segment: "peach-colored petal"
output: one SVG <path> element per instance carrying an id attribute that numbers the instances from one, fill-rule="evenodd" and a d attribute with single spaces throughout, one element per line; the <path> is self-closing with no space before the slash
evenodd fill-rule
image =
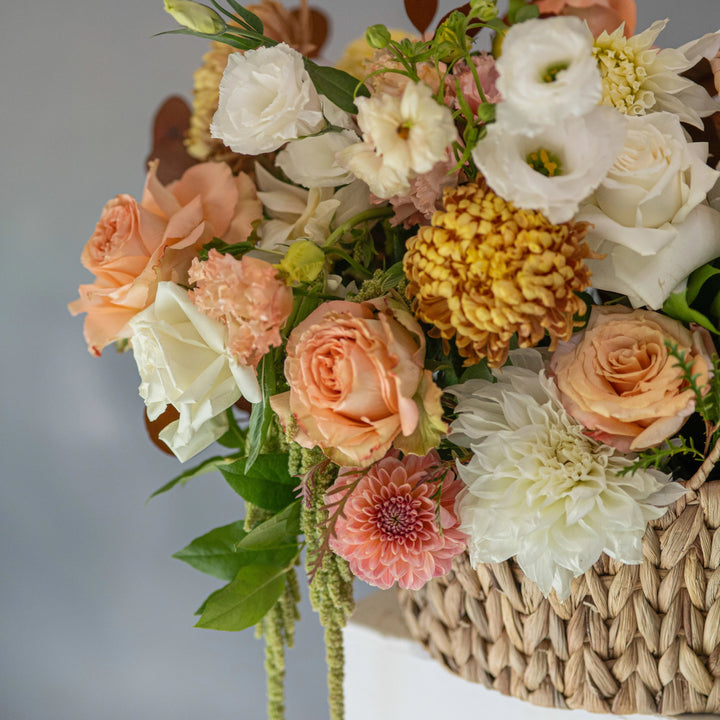
<path id="1" fill-rule="evenodd" d="M 635 0 L 534 0 L 541 13 L 559 15 L 574 15 L 587 22 L 592 33 L 596 37 L 604 31 L 611 33 L 625 22 L 625 35 L 629 37 L 634 34 L 637 20 L 637 8 Z"/>
<path id="2" fill-rule="evenodd" d="M 452 469 L 443 466 L 435 450 L 425 456 L 409 456 L 399 459 L 397 452 L 393 451 L 381 459 L 361 476 L 335 526 L 335 532 L 330 541 L 331 549 L 348 561 L 353 573 L 370 584 L 386 589 L 396 582 L 402 588 L 419 589 L 430 579 L 450 572 L 453 557 L 465 550 L 466 538 L 458 529 L 459 521 L 455 513 L 455 500 L 462 486 Z M 342 488 L 359 479 L 356 470 L 343 468 L 325 500 L 330 505 L 340 497 Z"/>
<path id="3" fill-rule="evenodd" d="M 592 437 L 626 452 L 654 446 L 675 435 L 695 409 L 694 394 L 686 385 L 674 359 L 667 349 L 666 340 L 677 343 L 679 350 L 691 361 L 700 387 L 707 386 L 711 364 L 705 331 L 690 332 L 676 321 L 653 311 L 615 307 L 593 307 L 587 327 L 569 342 L 561 344 L 552 357 L 551 366 L 564 408 L 586 428 Z"/>

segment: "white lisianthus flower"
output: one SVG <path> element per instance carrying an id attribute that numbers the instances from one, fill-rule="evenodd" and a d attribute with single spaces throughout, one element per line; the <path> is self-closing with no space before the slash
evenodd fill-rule
<path id="1" fill-rule="evenodd" d="M 473 380 L 449 389 L 459 400 L 449 440 L 472 450 L 473 456 L 467 465 L 458 464 L 458 472 L 467 487 L 456 508 L 461 520 L 461 530 L 468 535 L 468 548 L 472 564 L 502 562 L 514 556 L 525 574 L 547 595 L 553 588 L 562 600 L 570 595 L 572 579 L 586 572 L 604 552 L 614 559 L 630 564 L 642 563 L 642 539 L 648 522 L 665 514 L 665 507 L 686 493 L 684 488 L 656 469 L 640 470 L 624 476 L 617 474 L 631 464 L 631 460 L 611 447 L 587 438 L 582 427 L 563 409 L 552 381 L 545 374 L 541 353 L 534 350 L 520 350 L 509 353 L 513 365 L 493 372 L 498 382 Z"/>
<path id="2" fill-rule="evenodd" d="M 595 193 L 581 209 L 576 219 L 589 222 L 591 226 L 586 239 L 593 250 L 607 257 L 601 260 L 588 260 L 594 288 L 627 294 L 633 305 L 659 309 L 672 292 L 682 289 L 682 284 L 693 270 L 720 255 L 720 213 L 708 205 L 706 197 L 720 177 L 720 173 L 706 165 L 707 144 L 688 142 L 678 116 L 670 113 L 652 113 L 644 116 L 627 118 L 628 130 L 625 145 Z"/>
<path id="3" fill-rule="evenodd" d="M 304 66 L 302 55 L 282 42 L 274 47 L 262 47 L 242 53 L 231 53 L 219 87 L 219 105 L 210 127 L 212 137 L 220 139 L 235 153 L 255 155 L 276 150 L 288 141 L 302 136 L 316 133 L 325 125 L 319 96 Z"/>
<path id="4" fill-rule="evenodd" d="M 489 125 L 486 136 L 472 151 L 473 159 L 493 191 L 519 208 L 539 210 L 553 223 L 565 222 L 573 218 L 581 202 L 588 197 L 600 183 L 623 146 L 626 128 L 624 116 L 611 109 L 599 106 L 582 117 L 571 117 L 532 136 L 506 132 L 500 122 Z"/>
<path id="5" fill-rule="evenodd" d="M 242 396 L 252 403 L 262 399 L 254 368 L 240 366 L 226 350 L 227 330 L 226 326 L 198 311 L 185 290 L 172 282 L 159 282 L 155 302 L 130 320 L 133 353 L 141 379 L 139 391 L 146 404 L 148 418 L 155 421 L 171 403 L 178 411 L 180 418 L 162 431 L 161 437 L 182 463 L 222 436 L 227 426 L 222 413 Z"/>
<path id="6" fill-rule="evenodd" d="M 497 88 L 503 99 L 496 107 L 497 123 L 507 132 L 532 133 L 560 122 L 569 117 L 583 115 L 599 104 L 602 98 L 601 76 L 593 52 L 593 37 L 586 25 L 577 17 L 558 17 L 530 20 L 512 26 L 503 40 L 502 53 L 495 63 L 498 73 Z"/>
<path id="7" fill-rule="evenodd" d="M 258 225 L 257 232 L 261 240 L 259 247 L 263 250 L 284 251 L 294 241 L 301 238 L 309 239 L 318 244 L 322 244 L 333 229 L 352 217 L 370 208 L 369 189 L 365 183 L 356 180 L 336 191 L 329 187 L 316 187 L 308 190 L 280 181 L 257 163 L 255 169 L 259 197 L 269 218 Z"/>
<path id="8" fill-rule="evenodd" d="M 328 132 L 291 141 L 276 157 L 276 163 L 293 182 L 307 188 L 320 187 L 336 187 L 349 184 L 355 179 L 353 174 L 338 164 L 335 157 L 337 153 L 359 141 L 358 136 L 352 131 L 344 130 L 340 132 Z"/>

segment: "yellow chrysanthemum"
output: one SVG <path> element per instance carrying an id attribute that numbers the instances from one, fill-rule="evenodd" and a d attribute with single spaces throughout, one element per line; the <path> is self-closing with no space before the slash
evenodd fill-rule
<path id="1" fill-rule="evenodd" d="M 491 191 L 483 180 L 444 191 L 443 210 L 434 213 L 431 226 L 425 226 L 409 241 L 404 261 L 404 269 L 409 281 L 407 292 L 418 318 L 435 326 L 430 333 L 446 340 L 455 337 L 459 352 L 468 366 L 486 357 L 493 368 L 505 363 L 512 338 L 516 334 L 520 347 L 533 347 L 542 340 L 546 332 L 550 335 L 552 348 L 561 340 L 570 339 L 574 325 L 573 316 L 585 312 L 585 304 L 575 293 L 589 286 L 590 272 L 582 260 L 594 256 L 584 240 L 588 224 L 571 222 L 555 225 L 539 212 L 518 209 Z"/>

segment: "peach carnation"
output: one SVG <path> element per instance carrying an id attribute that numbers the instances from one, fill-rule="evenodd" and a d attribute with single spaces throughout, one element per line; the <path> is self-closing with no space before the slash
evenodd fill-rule
<path id="1" fill-rule="evenodd" d="M 442 420 L 441 391 L 434 383 L 430 371 L 424 369 L 425 341 L 421 328 L 400 301 L 386 297 L 362 303 L 335 301 L 324 303 L 293 330 L 288 340 L 285 373 L 291 391 L 271 397 L 270 403 L 285 428 L 294 427 L 293 440 L 305 448 L 320 447 L 329 458 L 341 466 L 366 466 L 382 458 L 393 445 L 404 452 L 423 455 L 436 446 L 446 427 Z"/>
<path id="2" fill-rule="evenodd" d="M 96 227 L 81 256 L 82 264 L 96 276 L 94 283 L 79 286 L 80 298 L 68 305 L 72 314 L 87 313 L 83 331 L 91 353 L 98 356 L 107 344 L 132 336 L 129 321 L 154 301 L 158 281 L 169 281 L 186 284 L 189 265 L 201 246 L 217 235 L 229 243 L 245 240 L 251 231 L 251 223 L 261 216 L 261 205 L 251 180 L 245 175 L 233 176 L 228 166 L 220 163 L 198 164 L 186 171 L 180 180 L 165 186 L 157 178 L 158 162 L 150 164 L 141 204 L 128 195 L 120 195 L 107 203 Z"/>
<path id="3" fill-rule="evenodd" d="M 190 297 L 197 308 L 206 315 L 224 323 L 228 329 L 228 349 L 240 365 L 256 367 L 262 357 L 270 348 L 279 346 L 282 342 L 280 331 L 292 310 L 293 302 L 292 290 L 277 278 L 277 271 L 271 264 L 256 258 L 245 256 L 239 260 L 228 254 L 223 254 L 211 249 L 205 262 L 194 259 L 189 271 L 189 281 L 197 285 L 190 293 Z"/>
<path id="4" fill-rule="evenodd" d="M 640 309 L 634 310 L 621 306 L 609 307 L 594 306 L 586 329 L 559 347 L 552 357 L 550 368 L 555 377 L 561 401 L 567 412 L 588 429 L 588 435 L 624 452 L 640 450 L 657 445 L 678 432 L 687 419 L 695 410 L 695 396 L 684 379 L 675 359 L 668 351 L 666 340 L 677 344 L 679 350 L 692 365 L 692 371 L 700 388 L 707 385 L 711 368 L 710 354 L 712 342 L 707 331 L 700 329 L 690 331 L 677 321 L 655 312 Z"/>
<path id="5" fill-rule="evenodd" d="M 417 590 L 432 578 L 446 574 L 450 571 L 453 558 L 466 549 L 466 537 L 458 528 L 459 522 L 454 509 L 456 497 L 462 486 L 451 469 L 443 468 L 438 454 L 434 451 L 424 457 L 408 456 L 400 459 L 393 453 L 383 458 L 363 474 L 355 470 L 342 469 L 336 482 L 326 496 L 326 504 L 330 506 L 337 502 L 343 488 L 358 480 L 335 526 L 335 535 L 329 539 L 333 551 L 348 561 L 353 574 L 372 585 L 388 590 L 396 580 L 401 588 Z"/>
<path id="6" fill-rule="evenodd" d="M 563 15 L 572 15 L 578 17 L 586 22 L 595 37 L 599 36 L 603 31 L 612 32 L 625 22 L 624 33 L 628 38 L 634 33 L 637 19 L 637 9 L 635 0 L 533 0 L 542 14 Z"/>

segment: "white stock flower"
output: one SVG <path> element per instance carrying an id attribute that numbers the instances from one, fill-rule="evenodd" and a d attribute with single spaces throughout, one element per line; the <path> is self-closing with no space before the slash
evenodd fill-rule
<path id="1" fill-rule="evenodd" d="M 506 132 L 534 133 L 544 127 L 551 126 L 571 116 L 584 115 L 602 100 L 601 76 L 593 52 L 593 37 L 585 24 L 576 17 L 558 17 L 530 20 L 511 26 L 503 41 L 502 52 L 496 63 L 498 73 L 497 88 L 503 98 L 496 108 L 497 124 L 502 126 Z"/>
<path id="2" fill-rule="evenodd" d="M 269 218 L 260 223 L 257 231 L 261 241 L 259 247 L 263 250 L 283 251 L 296 239 L 305 238 L 322 245 L 332 230 L 347 220 L 370 207 L 368 187 L 363 182 L 356 180 L 336 191 L 329 187 L 305 189 L 280 181 L 257 163 L 255 167 L 259 197 Z"/>
<path id="3" fill-rule="evenodd" d="M 459 398 L 449 440 L 471 449 L 474 455 L 467 465 L 458 465 L 458 473 L 468 487 L 457 505 L 462 531 L 468 535 L 468 547 L 472 564 L 501 562 L 514 556 L 524 572 L 547 595 L 553 588 L 562 600 L 570 595 L 571 580 L 587 571 L 603 553 L 626 564 L 642 563 L 642 539 L 648 522 L 664 515 L 665 507 L 682 496 L 686 490 L 657 470 L 640 470 L 624 476 L 617 474 L 632 462 L 613 448 L 587 438 L 582 427 L 561 407 L 553 382 L 546 377 L 540 352 L 521 349 L 510 354 L 513 365 L 493 372 L 498 382 L 472 380 L 449 390 Z"/>
<path id="4" fill-rule="evenodd" d="M 353 174 L 338 164 L 335 157 L 336 153 L 358 142 L 360 138 L 353 132 L 346 129 L 341 132 L 328 132 L 291 141 L 276 157 L 276 163 L 292 182 L 307 188 L 320 187 L 336 187 L 348 184 L 355 179 Z"/>
<path id="5" fill-rule="evenodd" d="M 720 176 L 718 172 L 706 165 L 707 144 L 688 142 L 678 116 L 668 113 L 652 113 L 644 116 L 627 118 L 628 131 L 624 148 L 594 194 L 580 210 L 576 219 L 592 223 L 586 239 L 593 250 L 606 256 L 603 260 L 588 260 L 587 265 L 592 270 L 592 287 L 628 295 L 633 305 L 659 309 L 672 292 L 676 290 L 696 268 L 720 255 L 720 213 L 707 204 L 706 197 Z"/>
<path id="6" fill-rule="evenodd" d="M 166 428 L 160 436 L 183 463 L 223 434 L 226 426 L 222 413 L 242 396 L 252 403 L 260 401 L 260 392 L 254 368 L 238 365 L 226 350 L 227 332 L 226 326 L 198 311 L 183 288 L 170 282 L 159 282 L 155 302 L 131 320 L 133 353 L 141 379 L 139 391 L 146 404 L 148 418 L 155 421 L 171 403 L 179 412 L 179 419 Z"/>
<path id="7" fill-rule="evenodd" d="M 600 183 L 623 146 L 625 133 L 625 118 L 613 109 L 598 107 L 582 117 L 571 117 L 532 136 L 506 132 L 500 122 L 489 125 L 486 136 L 472 151 L 473 159 L 493 191 L 519 208 L 539 210 L 553 223 L 565 222 L 573 218 L 581 202 L 588 197 Z"/>
<path id="8" fill-rule="evenodd" d="M 650 112 L 668 111 L 677 114 L 682 121 L 702 129 L 703 125 L 701 118 L 719 111 L 720 107 L 700 85 L 680 75 L 704 57 L 710 60 L 720 49 L 720 32 L 708 34 L 677 49 L 660 49 L 653 46 L 668 20 L 655 21 L 647 30 L 629 38 L 624 37 L 622 26 L 609 35 L 605 30 L 595 41 L 594 50 L 603 78 L 603 104 L 610 105 L 631 116 L 643 115 Z"/>
<path id="9" fill-rule="evenodd" d="M 262 47 L 242 53 L 231 53 L 220 84 L 218 108 L 210 127 L 212 137 L 220 139 L 236 153 L 255 155 L 276 150 L 289 140 L 318 132 L 325 125 L 319 96 L 304 66 L 302 56 L 285 43 L 270 47 Z"/>

